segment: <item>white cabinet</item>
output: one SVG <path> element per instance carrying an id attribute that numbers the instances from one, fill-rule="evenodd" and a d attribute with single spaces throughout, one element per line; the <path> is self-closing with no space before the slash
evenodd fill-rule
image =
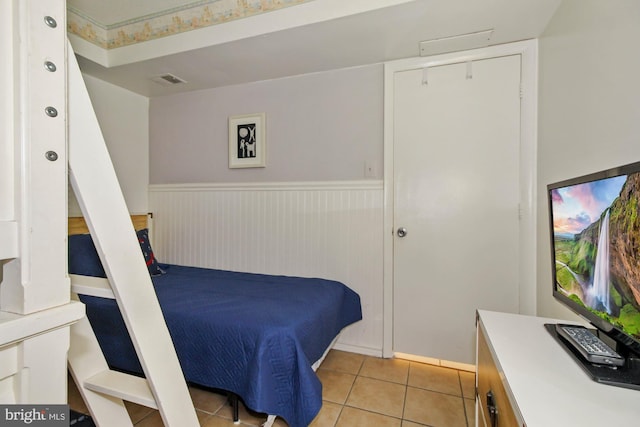
<path id="1" fill-rule="evenodd" d="M 640 391 L 610 386 L 594 382 L 548 332 L 544 327 L 545 323 L 568 323 L 560 320 L 479 310 L 477 324 L 478 340 L 476 370 L 476 409 L 478 426 L 567 427 L 571 426 L 590 427 L 636 425 L 640 419 Z M 493 424 L 487 408 L 487 393 L 491 389 L 497 411 L 497 424 Z"/>

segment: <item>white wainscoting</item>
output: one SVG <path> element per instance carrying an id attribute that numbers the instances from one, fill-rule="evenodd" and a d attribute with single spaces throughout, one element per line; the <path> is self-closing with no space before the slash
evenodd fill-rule
<path id="1" fill-rule="evenodd" d="M 335 348 L 378 356 L 382 354 L 383 328 L 383 181 L 347 181 L 349 182 L 229 184 L 150 185 L 149 204 L 153 217 L 153 249 L 160 261 L 174 264 L 259 273 L 317 277 L 341 281 L 360 294 L 363 311 L 363 320 L 347 328 L 342 334 Z"/>

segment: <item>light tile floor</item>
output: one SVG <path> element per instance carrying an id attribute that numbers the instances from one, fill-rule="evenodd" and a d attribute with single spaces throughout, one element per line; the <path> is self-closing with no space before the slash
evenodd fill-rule
<path id="1" fill-rule="evenodd" d="M 318 415 L 312 423 L 311 427 L 417 427 L 421 426 L 438 427 L 474 427 L 475 414 L 474 403 L 475 377 L 474 373 L 398 359 L 383 359 L 335 350 L 331 350 L 317 372 L 323 386 L 323 405 Z M 225 395 L 189 387 L 201 427 L 213 427 L 234 426 L 231 407 L 227 403 Z M 158 411 L 125 401 L 127 408 L 136 427 L 164 427 Z M 252 412 L 240 404 L 240 426 L 258 426 L 267 419 L 265 415 Z M 69 404 L 73 410 L 89 413 L 75 386 L 70 379 L 69 394 Z M 287 427 L 285 420 L 277 419 L 274 426 Z"/>

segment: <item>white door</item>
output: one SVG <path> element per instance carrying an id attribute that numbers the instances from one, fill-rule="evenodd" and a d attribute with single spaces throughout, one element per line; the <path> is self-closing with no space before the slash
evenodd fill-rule
<path id="1" fill-rule="evenodd" d="M 475 309 L 518 312 L 518 233 L 521 55 L 509 56 L 394 73 L 394 202 L 393 323 L 393 351 L 469 364 L 475 363 Z M 404 237 L 397 230 L 406 229 Z"/>

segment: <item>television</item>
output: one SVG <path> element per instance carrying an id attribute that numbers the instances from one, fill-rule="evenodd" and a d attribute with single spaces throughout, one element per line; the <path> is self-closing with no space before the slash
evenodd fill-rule
<path id="1" fill-rule="evenodd" d="M 627 165 L 547 185 L 550 220 L 553 284 L 553 295 L 556 300 L 568 307 L 594 326 L 598 335 L 626 359 L 625 365 L 619 368 L 597 366 L 583 360 L 580 355 L 570 351 L 570 346 L 565 346 L 594 380 L 612 385 L 640 389 L 640 162 Z"/>

